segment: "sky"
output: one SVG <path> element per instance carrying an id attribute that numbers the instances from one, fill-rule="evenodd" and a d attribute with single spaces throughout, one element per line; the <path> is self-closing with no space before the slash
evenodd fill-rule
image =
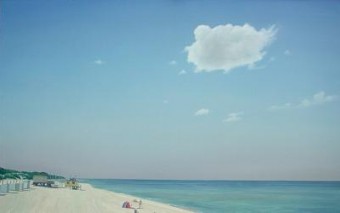
<path id="1" fill-rule="evenodd" d="M 285 180 L 340 180 L 340 27 L 340 1 L 199 1 L 185 0 L 133 1 L 11 0 L 1 0 L 0 5 L 0 166 L 19 170 L 44 171 L 69 177 L 98 178 L 157 179 Z"/>

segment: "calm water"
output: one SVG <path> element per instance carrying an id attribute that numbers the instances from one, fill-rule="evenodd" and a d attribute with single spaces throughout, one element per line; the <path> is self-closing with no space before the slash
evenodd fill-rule
<path id="1" fill-rule="evenodd" d="M 95 187 L 122 193 L 134 195 L 143 198 L 170 204 L 200 212 L 208 213 L 217 212 L 221 213 L 226 212 L 289 212 L 296 212 L 300 213 L 307 212 L 320 212 L 325 213 L 340 212 L 340 182 L 308 182 L 282 181 L 185 181 L 143 180 L 134 180 L 88 179 L 83 181 L 91 184 Z"/>

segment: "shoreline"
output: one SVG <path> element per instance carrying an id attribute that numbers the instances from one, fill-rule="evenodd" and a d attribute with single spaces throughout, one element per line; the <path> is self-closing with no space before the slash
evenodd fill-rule
<path id="1" fill-rule="evenodd" d="M 95 212 L 106 213 L 112 212 L 121 213 L 135 212 L 136 211 L 140 213 L 193 213 L 193 211 L 168 204 L 141 198 L 131 195 L 120 193 L 94 187 L 90 184 L 81 182 L 82 190 L 72 190 L 68 188 L 56 188 L 38 187 L 32 186 L 29 190 L 19 191 L 20 192 L 14 191 L 0 195 L 0 212 L 9 213 L 18 213 L 25 212 L 30 213 L 39 212 L 64 213 L 87 212 L 91 213 Z M 133 208 L 122 208 L 122 206 L 125 201 L 129 201 Z M 138 202 L 133 202 L 137 200 L 142 200 L 142 209 L 138 208 Z"/>
<path id="2" fill-rule="evenodd" d="M 81 185 L 85 184 L 89 185 L 93 188 L 99 190 L 103 190 L 103 191 L 112 193 L 116 195 L 128 198 L 130 198 L 130 203 L 134 204 L 138 206 L 138 204 L 137 202 L 133 202 L 133 200 L 143 200 L 143 206 L 145 202 L 158 205 L 162 205 L 167 206 L 180 210 L 180 212 L 187 213 L 194 213 L 194 211 L 185 207 L 180 206 L 176 206 L 176 205 L 160 201 L 156 201 L 151 199 L 144 198 L 129 194 L 121 193 L 122 192 L 117 192 L 101 188 L 96 187 L 89 183 L 81 183 Z M 141 211 L 142 213 L 143 208 L 141 209 L 136 208 L 136 209 Z"/>

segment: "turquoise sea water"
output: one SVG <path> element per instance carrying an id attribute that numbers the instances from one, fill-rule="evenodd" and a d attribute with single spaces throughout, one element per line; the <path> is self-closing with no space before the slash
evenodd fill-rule
<path id="1" fill-rule="evenodd" d="M 307 213 L 314 213 L 318 212 L 327 213 L 340 212 L 340 182 L 311 182 L 289 181 L 202 181 L 148 180 L 123 180 L 101 179 L 87 179 L 82 181 L 92 184 L 94 187 L 137 196 L 146 199 L 157 201 L 192 210 L 196 212 L 212 213 L 235 212 L 271 212 L 286 213 L 290 212 Z"/>

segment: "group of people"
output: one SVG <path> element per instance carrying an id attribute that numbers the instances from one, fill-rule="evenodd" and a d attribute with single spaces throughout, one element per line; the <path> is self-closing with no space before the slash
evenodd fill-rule
<path id="1" fill-rule="evenodd" d="M 131 202 L 125 201 L 122 206 L 122 208 L 133 208 L 131 204 L 129 203 Z M 142 200 L 135 200 L 133 201 L 138 202 L 138 209 L 141 209 L 142 207 Z"/>

